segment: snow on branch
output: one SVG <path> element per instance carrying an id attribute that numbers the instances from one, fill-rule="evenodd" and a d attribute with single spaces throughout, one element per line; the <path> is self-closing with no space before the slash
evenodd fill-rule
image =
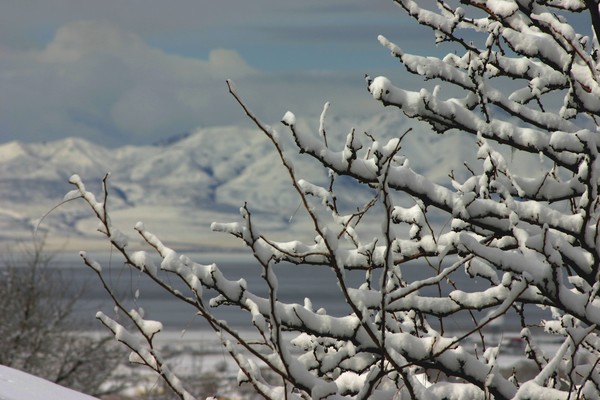
<path id="1" fill-rule="evenodd" d="M 593 3 L 592 20 L 598 19 L 596 2 L 488 0 L 437 2 L 437 10 L 427 9 L 412 0 L 396 0 L 401 9 L 432 31 L 432 40 L 449 50 L 443 57 L 410 54 L 382 35 L 378 40 L 404 65 L 410 74 L 435 83 L 434 89 L 405 90 L 386 77 L 366 78 L 370 95 L 385 106 L 397 107 L 408 118 L 427 122 L 434 132 L 420 130 L 413 135 L 465 135 L 473 141 L 478 165 L 466 165 L 466 176 L 450 172 L 447 181 L 433 180 L 427 171 L 413 170 L 404 148 L 410 129 L 384 140 L 382 132 L 369 132 L 363 144 L 358 127 L 343 135 L 327 123 L 329 103 L 324 106 L 315 133 L 298 123 L 294 112 L 285 112 L 278 129 L 262 122 L 229 80 L 228 90 L 260 133 L 269 140 L 309 225 L 310 235 L 290 240 L 260 229 L 261 214 L 252 212 L 252 204 L 243 203 L 238 221 L 212 223 L 211 230 L 238 238 L 253 256 L 265 289 L 260 295 L 242 279 L 228 279 L 217 264 L 202 265 L 170 248 L 140 222 L 134 227 L 149 251 L 134 247 L 109 219 L 108 176 L 103 180 L 103 201 L 97 201 L 77 175 L 70 179 L 75 188 L 64 199 L 82 198 L 100 223 L 100 230 L 128 266 L 148 276 L 156 286 L 206 320 L 240 369 L 238 378 L 266 398 L 364 399 L 381 398 L 599 399 L 600 319 L 600 204 L 598 186 L 600 175 L 598 123 L 600 116 L 599 41 L 579 32 L 572 22 Z M 164 377 L 182 399 L 190 395 L 152 346 L 164 328 L 158 321 L 145 320 L 140 310 L 127 310 L 104 279 L 102 267 L 82 252 L 83 260 L 98 276 L 106 292 L 132 324 L 132 333 L 103 313 L 97 317 L 133 352 L 132 361 L 143 363 Z M 303 304 L 282 302 L 281 281 L 287 278 L 274 266 L 283 263 L 290 269 L 302 264 L 329 270 L 338 284 L 330 289 L 345 307 L 343 314 L 330 314 L 307 295 Z M 255 331 L 252 340 L 215 315 L 214 307 L 236 307 L 248 314 L 248 328 Z M 309 179 L 293 160 L 305 156 L 319 165 L 327 178 L 320 182 Z M 367 197 L 356 196 L 354 204 L 340 206 L 338 192 L 364 187 Z M 522 169 L 516 155 L 539 159 L 539 170 Z M 361 278 L 358 283 L 349 278 L 358 271 Z M 273 373 L 271 379 L 263 375 L 262 367 Z M 344 185 L 344 178 L 354 181 L 350 189 Z M 172 284 L 172 278 L 183 284 L 183 289 Z"/>

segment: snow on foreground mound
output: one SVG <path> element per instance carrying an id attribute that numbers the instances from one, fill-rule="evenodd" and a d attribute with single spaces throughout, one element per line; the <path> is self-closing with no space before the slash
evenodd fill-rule
<path id="1" fill-rule="evenodd" d="M 48 381 L 14 369 L 0 365 L 0 400 L 94 400 L 98 400 L 95 398 L 55 384 Z"/>

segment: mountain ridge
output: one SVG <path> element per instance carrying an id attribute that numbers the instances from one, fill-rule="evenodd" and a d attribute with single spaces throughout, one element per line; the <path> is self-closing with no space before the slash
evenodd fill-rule
<path id="1" fill-rule="evenodd" d="M 111 173 L 109 184 L 111 211 L 133 218 L 140 209 L 139 220 L 154 220 L 158 227 L 174 232 L 174 242 L 189 243 L 188 232 L 202 231 L 200 242 L 205 239 L 212 218 L 227 218 L 231 221 L 239 220 L 238 210 L 246 201 L 251 210 L 262 215 L 265 225 L 276 230 L 295 230 L 288 223 L 300 203 L 289 182 L 289 178 L 270 142 L 255 126 L 218 126 L 199 129 L 155 145 L 126 146 L 110 149 L 81 138 L 69 138 L 41 143 L 8 142 L 0 145 L 0 174 L 3 178 L 0 187 L 0 228 L 3 238 L 28 238 L 42 216 L 62 201 L 64 195 L 74 188 L 67 181 L 72 174 L 79 174 L 88 188 L 99 196 L 102 178 L 107 172 Z M 475 138 L 467 135 L 452 134 L 438 135 L 418 125 L 403 140 L 401 153 L 408 158 L 412 169 L 442 184 L 450 185 L 447 176 L 451 169 L 464 170 L 463 162 L 477 164 Z M 326 126 L 330 147 L 341 150 L 347 134 L 354 128 L 366 146 L 370 141 L 362 131 L 378 138 L 391 138 L 402 134 L 414 124 L 399 114 L 383 113 L 372 118 L 354 121 L 333 118 Z M 40 225 L 52 237 L 88 238 L 94 235 L 91 223 L 91 213 L 80 204 L 74 205 L 70 202 L 55 209 L 45 217 Z M 327 172 L 308 156 L 299 154 L 286 127 L 275 124 L 285 149 L 293 161 L 297 176 L 323 186 L 328 183 Z M 357 200 L 367 201 L 372 192 L 355 184 L 346 183 L 347 189 L 338 192 L 338 202 L 351 205 Z M 318 134 L 318 120 L 298 119 L 296 129 Z"/>

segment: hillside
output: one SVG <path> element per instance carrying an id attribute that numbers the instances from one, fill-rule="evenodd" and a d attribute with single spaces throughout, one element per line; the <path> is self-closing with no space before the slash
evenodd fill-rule
<path id="1" fill-rule="evenodd" d="M 114 221 L 126 232 L 135 235 L 132 226 L 140 219 L 166 242 L 176 246 L 198 250 L 227 248 L 233 243 L 221 234 L 211 233 L 209 227 L 212 221 L 235 221 L 239 219 L 238 208 L 247 202 L 259 226 L 269 231 L 288 231 L 292 234 L 310 233 L 307 219 L 297 210 L 300 203 L 270 143 L 256 128 L 249 125 L 203 128 L 160 144 L 134 147 L 107 148 L 76 137 L 41 143 L 8 142 L 0 145 L 0 200 L 0 242 L 28 239 L 42 216 L 49 212 L 39 226 L 51 242 L 66 248 L 89 246 L 99 237 L 95 232 L 96 224 L 81 202 L 70 202 L 54 209 L 72 188 L 67 181 L 73 173 L 80 174 L 87 187 L 99 195 L 102 177 L 110 171 L 110 206 Z M 449 186 L 448 173 L 452 170 L 465 175 L 464 161 L 475 167 L 475 138 L 457 133 L 441 135 L 417 127 L 404 138 L 401 153 L 408 158 L 413 169 Z M 348 132 L 354 127 L 366 146 L 369 140 L 362 132 L 366 131 L 378 138 L 398 136 L 408 130 L 409 124 L 401 115 L 381 114 L 370 119 L 349 122 L 333 119 L 326 124 L 329 143 L 340 149 Z M 307 157 L 297 154 L 285 126 L 276 124 L 300 176 L 314 183 L 327 183 L 326 173 Z M 338 199 L 341 206 L 353 206 L 356 200 L 367 201 L 372 194 L 371 190 L 347 179 L 342 181 Z M 310 121 L 298 120 L 297 129 L 310 130 L 317 136 L 318 118 Z M 536 168 L 537 157 L 518 162 L 526 168 Z"/>

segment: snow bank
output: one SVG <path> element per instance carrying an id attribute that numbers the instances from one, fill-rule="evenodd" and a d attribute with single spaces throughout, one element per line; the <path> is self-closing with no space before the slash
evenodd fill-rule
<path id="1" fill-rule="evenodd" d="M 14 369 L 0 365 L 0 399 L 5 400 L 98 400 L 95 398 L 58 385 L 48 381 Z"/>

